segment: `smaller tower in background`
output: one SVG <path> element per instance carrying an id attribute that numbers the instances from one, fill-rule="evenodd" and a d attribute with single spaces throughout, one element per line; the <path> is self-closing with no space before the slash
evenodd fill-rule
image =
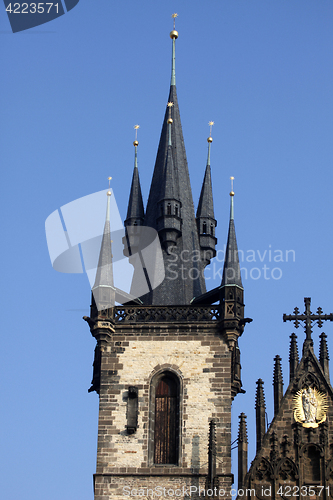
<path id="1" fill-rule="evenodd" d="M 320 347 L 319 360 L 326 378 L 329 380 L 329 358 L 327 342 L 327 336 L 323 331 L 320 336 Z"/>
<path id="2" fill-rule="evenodd" d="M 290 341 L 289 360 L 289 382 L 290 382 L 294 379 L 299 361 L 298 347 L 297 344 L 297 336 L 293 332 L 290 337 Z"/>
<path id="3" fill-rule="evenodd" d="M 281 401 L 283 397 L 283 380 L 281 364 L 281 357 L 277 354 L 274 359 L 274 370 L 273 381 L 274 403 L 274 416 L 278 413 L 280 406 Z"/>
<path id="4" fill-rule="evenodd" d="M 115 302 L 115 291 L 113 275 L 112 253 L 111 242 L 110 217 L 110 200 L 112 193 L 110 186 L 111 177 L 109 177 L 109 189 L 107 192 L 107 204 L 106 217 L 101 247 L 95 281 L 94 285 L 92 289 L 93 299 L 97 307 L 98 311 L 114 306 Z"/>
<path id="5" fill-rule="evenodd" d="M 238 443 L 238 490 L 244 489 L 244 482 L 247 471 L 248 463 L 248 439 L 247 432 L 246 415 L 242 412 L 239 417 L 240 421 L 239 420 Z"/>
<path id="6" fill-rule="evenodd" d="M 139 125 L 134 125 L 135 133 L 135 139 L 133 143 L 135 150 L 134 167 L 129 199 L 127 214 L 126 218 L 124 222 L 125 227 L 128 226 L 142 226 L 144 219 L 144 207 L 143 202 L 140 182 L 138 169 L 138 165 L 137 150 L 139 143 L 137 139 L 137 135 L 139 127 Z"/>
<path id="7" fill-rule="evenodd" d="M 256 398 L 255 404 L 256 418 L 256 452 L 258 452 L 262 445 L 263 438 L 265 434 L 266 430 L 266 425 L 265 421 L 266 417 L 266 406 L 265 401 L 264 390 L 263 385 L 264 383 L 262 379 L 258 379 L 257 383 Z"/>
<path id="8" fill-rule="evenodd" d="M 201 250 L 201 257 L 205 267 L 209 264 L 211 259 L 217 254 L 215 248 L 217 241 L 215 234 L 215 227 L 217 226 L 217 222 L 214 217 L 213 195 L 212 188 L 210 158 L 211 145 L 213 140 L 212 137 L 212 127 L 215 123 L 211 121 L 209 122 L 210 130 L 210 134 L 207 140 L 208 142 L 208 148 L 207 163 L 203 182 L 196 215 L 196 219 L 199 237 L 199 241 Z"/>

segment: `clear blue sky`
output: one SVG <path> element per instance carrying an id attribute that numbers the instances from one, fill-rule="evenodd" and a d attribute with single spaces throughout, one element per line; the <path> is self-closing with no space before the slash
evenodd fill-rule
<path id="1" fill-rule="evenodd" d="M 236 439 L 239 412 L 248 414 L 251 461 L 255 450 L 254 405 L 255 382 L 260 376 L 265 382 L 268 419 L 273 417 L 272 388 L 273 357 L 278 353 L 283 359 L 285 389 L 288 382 L 289 335 L 294 331 L 292 324 L 282 323 L 282 313 L 290 314 L 296 305 L 303 311 L 303 297 L 312 296 L 312 311 L 321 306 L 325 313 L 333 312 L 332 288 L 333 82 L 333 2 L 329 0 L 276 0 L 146 1 L 81 0 L 72 11 L 46 25 L 12 35 L 4 7 L 0 7 L 1 109 L 1 163 L 2 262 L 1 409 L 0 413 L 2 497 L 8 500 L 92 500 L 92 475 L 95 471 L 98 401 L 97 394 L 87 394 L 92 374 L 94 341 L 81 317 L 89 313 L 90 289 L 86 275 L 59 274 L 52 269 L 45 241 L 44 223 L 49 214 L 64 204 L 107 187 L 106 180 L 110 174 L 121 217 L 125 218 L 133 165 L 134 124 L 140 124 L 138 154 L 143 196 L 147 198 L 170 82 L 172 12 L 178 12 L 176 59 L 177 90 L 195 205 L 198 200 L 207 156 L 208 121 L 215 120 L 211 158 L 218 246 L 223 251 L 228 227 L 230 176 L 235 176 L 235 222 L 239 247 L 247 257 L 256 253 L 256 262 L 242 262 L 247 316 L 254 318 L 240 341 L 244 395 L 238 395 L 233 406 L 233 432 Z M 333 325 L 325 325 L 331 351 Z M 219 277 L 207 281 L 208 289 L 218 285 Z M 315 352 L 318 353 L 318 328 L 314 328 Z M 305 333 L 298 329 L 300 351 Z M 272 261 L 277 254 L 282 261 Z M 215 270 L 223 265 L 216 261 Z"/>

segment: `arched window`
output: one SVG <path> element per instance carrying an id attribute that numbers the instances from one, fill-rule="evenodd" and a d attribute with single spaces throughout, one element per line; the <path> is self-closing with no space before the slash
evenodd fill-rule
<path id="1" fill-rule="evenodd" d="M 167 205 L 167 215 L 171 215 L 171 205 L 169 202 Z"/>
<path id="2" fill-rule="evenodd" d="M 206 234 L 207 232 L 207 226 L 206 222 L 203 222 L 203 234 Z"/>
<path id="3" fill-rule="evenodd" d="M 178 216 L 178 205 L 175 205 L 175 216 Z"/>
<path id="4" fill-rule="evenodd" d="M 154 380 L 152 389 L 153 395 L 152 402 L 154 414 L 153 425 L 154 446 L 153 447 L 153 458 L 154 464 L 178 464 L 179 444 L 179 400 L 180 386 L 178 378 L 171 372 L 164 372 Z"/>
<path id="5" fill-rule="evenodd" d="M 214 236 L 214 227 L 212 223 L 210 226 L 210 232 L 211 236 Z"/>

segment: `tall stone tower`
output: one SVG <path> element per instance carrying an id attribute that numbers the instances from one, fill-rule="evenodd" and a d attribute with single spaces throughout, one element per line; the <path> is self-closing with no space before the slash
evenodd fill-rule
<path id="1" fill-rule="evenodd" d="M 170 88 L 148 202 L 144 211 L 137 162 L 137 139 L 135 143 L 135 163 L 126 221 L 126 251 L 134 265 L 132 293 L 137 295 L 138 283 L 147 273 L 135 267 L 134 253 L 141 228 L 150 227 L 156 231 L 160 242 L 165 274 L 164 280 L 155 288 L 150 286 L 149 291 L 138 299 L 122 294 L 113 284 L 111 243 L 108 214 L 106 221 L 90 316 L 85 318 L 96 341 L 93 382 L 90 390 L 99 393 L 99 409 L 97 465 L 94 481 L 95 500 L 118 500 L 137 495 L 147 499 L 163 496 L 185 497 L 189 492 L 193 498 L 202 498 L 204 489 L 225 490 L 224 498 L 229 498 L 233 477 L 231 471 L 231 403 L 237 393 L 241 392 L 239 337 L 248 319 L 244 319 L 244 302 L 234 223 L 233 190 L 230 199 L 230 223 L 222 283 L 216 289 L 206 292 L 203 270 L 215 253 L 216 240 L 210 164 L 211 135 L 208 139 L 208 158 L 198 207 L 195 215 L 177 97 L 175 73 L 175 45 L 178 34 L 174 27 L 170 34 L 172 41 L 172 72 Z M 120 304 L 110 307 L 110 299 Z"/>

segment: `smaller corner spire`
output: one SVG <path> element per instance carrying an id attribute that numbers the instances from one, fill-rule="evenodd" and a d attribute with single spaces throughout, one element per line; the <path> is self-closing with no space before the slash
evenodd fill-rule
<path id="1" fill-rule="evenodd" d="M 290 382 L 295 378 L 297 367 L 299 363 L 299 358 L 297 341 L 297 337 L 295 333 L 290 334 L 290 340 L 289 361 L 289 380 Z"/>
<path id="2" fill-rule="evenodd" d="M 143 224 L 144 216 L 144 209 L 141 188 L 138 169 L 138 157 L 137 150 L 139 143 L 137 136 L 138 134 L 139 125 L 134 125 L 135 135 L 135 139 L 133 143 L 135 150 L 134 163 L 134 167 L 129 199 L 128 206 L 127 214 L 125 222 L 125 226 L 140 226 Z"/>
<path id="3" fill-rule="evenodd" d="M 319 360 L 322 367 L 325 375 L 329 382 L 329 356 L 327 342 L 327 336 L 323 331 L 320 336 L 320 345 Z"/>
<path id="4" fill-rule="evenodd" d="M 111 241 L 110 216 L 110 201 L 112 193 L 110 186 L 110 184 L 112 177 L 108 177 L 109 184 L 109 188 L 107 192 L 107 205 L 105 222 L 101 246 L 97 270 L 94 285 L 92 289 L 94 300 L 98 310 L 107 309 L 115 305 L 115 292 L 113 276 L 112 250 Z"/>
<path id="5" fill-rule="evenodd" d="M 247 431 L 246 416 L 243 412 L 239 415 L 240 423 L 239 421 L 238 440 L 238 490 L 244 489 L 245 477 L 247 472 L 248 456 L 248 440 Z"/>
<path id="6" fill-rule="evenodd" d="M 263 380 L 258 378 L 257 385 L 255 406 L 256 414 L 256 438 L 257 444 L 256 451 L 258 452 L 262 445 L 263 438 L 265 434 L 266 430 L 266 422 L 265 424 L 266 410 L 265 399 L 263 385 Z"/>
<path id="7" fill-rule="evenodd" d="M 234 221 L 234 198 L 233 183 L 234 177 L 230 177 L 231 182 L 230 201 L 230 217 L 228 238 L 223 272 L 222 281 L 222 287 L 226 285 L 236 285 L 243 289 L 241 277 L 237 242 L 236 237 Z"/>
<path id="8" fill-rule="evenodd" d="M 274 366 L 273 381 L 274 403 L 274 412 L 275 416 L 278 413 L 283 395 L 283 380 L 281 362 L 281 357 L 277 354 L 274 359 Z"/>
<path id="9" fill-rule="evenodd" d="M 175 86 L 176 84 L 175 64 L 175 41 L 178 37 L 178 31 L 176 31 L 175 26 L 175 21 L 179 14 L 175 13 L 173 15 L 172 13 L 173 23 L 173 29 L 170 33 L 170 37 L 172 40 L 172 63 L 171 82 L 170 86 Z"/>
<path id="10" fill-rule="evenodd" d="M 240 421 L 239 422 L 238 438 L 238 442 L 244 442 L 248 443 L 247 427 L 246 420 L 247 416 L 242 412 L 239 416 Z"/>
<path id="11" fill-rule="evenodd" d="M 212 188 L 210 161 L 210 154 L 211 144 L 213 140 L 211 136 L 212 127 L 215 123 L 211 120 L 209 123 L 210 129 L 210 134 L 207 140 L 208 144 L 208 149 L 207 162 L 202 186 L 196 215 L 197 226 L 202 259 L 205 267 L 209 264 L 211 259 L 217 254 L 215 249 L 217 241 L 215 234 L 215 227 L 217 226 L 217 222 L 214 217 L 213 195 Z"/>

